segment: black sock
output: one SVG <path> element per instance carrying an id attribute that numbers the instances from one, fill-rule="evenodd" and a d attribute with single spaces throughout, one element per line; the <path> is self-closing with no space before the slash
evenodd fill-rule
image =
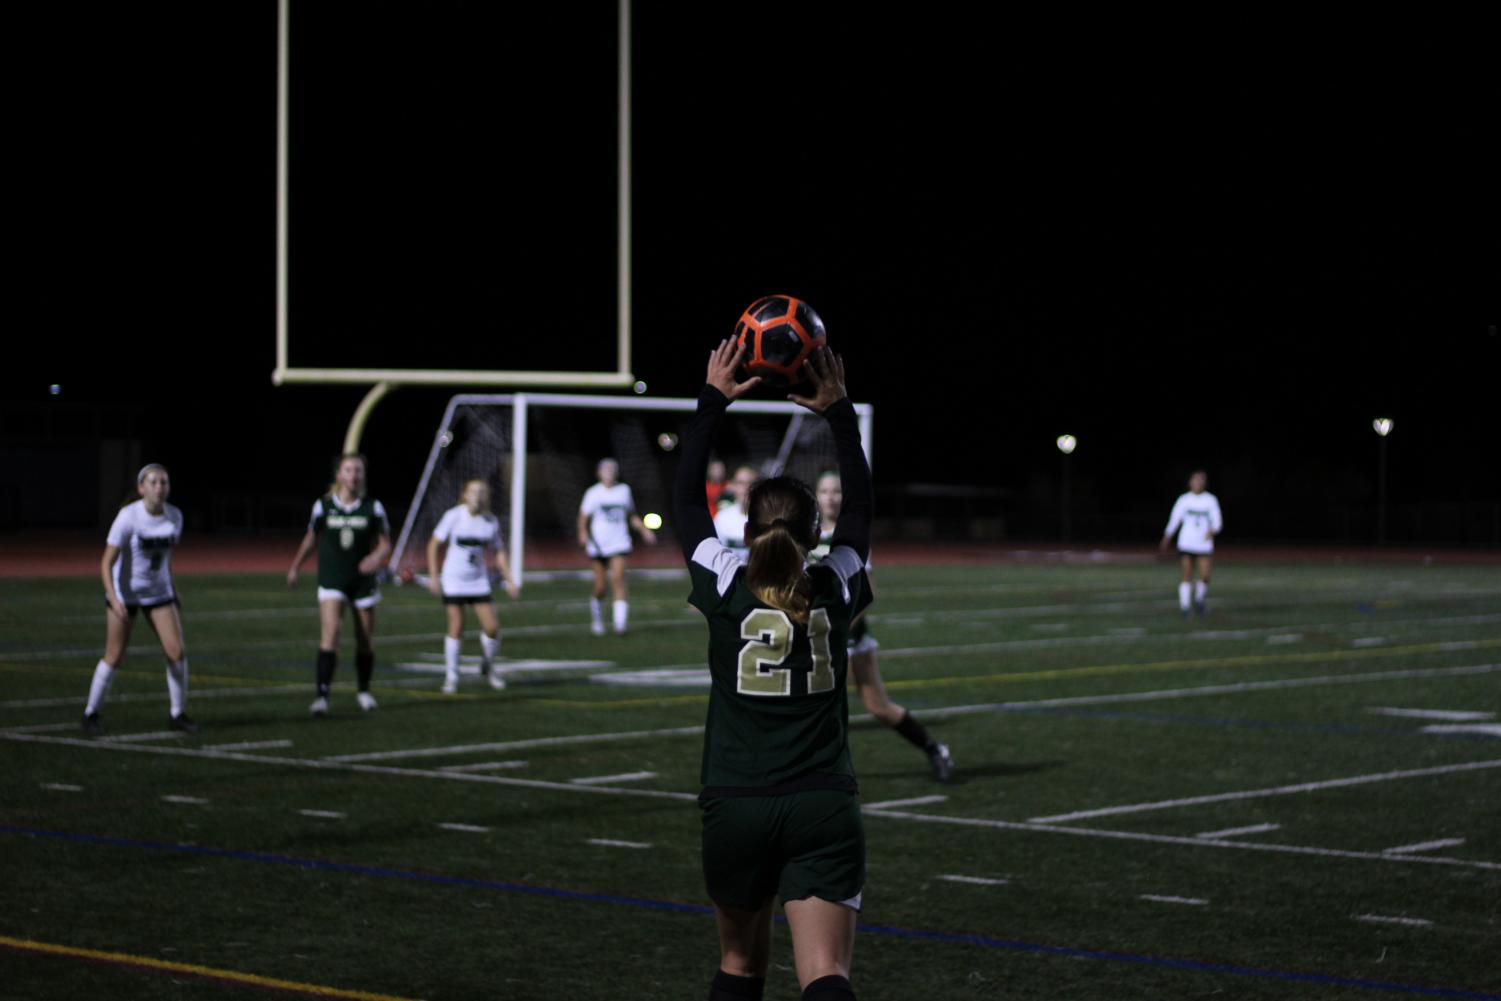
<path id="1" fill-rule="evenodd" d="M 358 682 L 358 690 L 362 692 L 368 692 L 373 672 L 375 655 L 373 651 L 356 651 L 356 663 Z"/>
<path id="2" fill-rule="evenodd" d="M 320 697 L 328 697 L 330 690 L 331 682 L 335 672 L 337 651 L 327 651 L 319 649 L 316 664 L 316 678 L 317 692 Z"/>
<path id="3" fill-rule="evenodd" d="M 765 984 L 765 977 L 744 977 L 731 974 L 718 969 L 712 982 L 709 1001 L 761 1001 Z"/>
<path id="4" fill-rule="evenodd" d="M 895 730 L 902 736 L 917 747 L 926 751 L 931 751 L 936 744 L 926 730 L 910 713 L 905 711 L 902 719 L 895 724 Z"/>
<path id="5" fill-rule="evenodd" d="M 802 995 L 802 1001 L 855 1001 L 856 997 L 849 980 L 842 976 L 830 975 L 818 979 L 808 984 Z"/>

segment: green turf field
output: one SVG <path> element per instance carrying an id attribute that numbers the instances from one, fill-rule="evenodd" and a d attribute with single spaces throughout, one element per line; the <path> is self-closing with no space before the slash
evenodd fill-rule
<path id="1" fill-rule="evenodd" d="M 886 728 L 862 721 L 852 736 L 866 814 L 870 864 L 853 980 L 862 999 L 1501 997 L 1501 575 L 1495 567 L 1233 565 L 1219 566 L 1206 620 L 1179 619 L 1173 565 L 1144 563 L 880 569 L 872 621 L 891 693 L 952 747 L 959 770 L 952 783 L 935 783 L 922 755 Z M 328 720 L 308 717 L 317 622 L 310 587 L 292 594 L 274 577 L 180 578 L 199 735 L 167 735 L 164 670 L 144 626 L 105 708 L 106 739 L 85 738 L 76 726 L 104 632 L 97 580 L 0 581 L 0 990 L 4 998 L 253 998 L 270 986 L 318 997 L 701 999 L 718 959 L 699 869 L 697 791 L 705 634 L 680 578 L 634 580 L 631 635 L 592 638 L 579 581 L 532 584 L 503 614 L 510 688 L 497 694 L 471 676 L 456 697 L 439 694 L 442 611 L 426 592 L 390 587 L 379 612 L 378 712 L 356 709 L 347 644 Z M 778 927 L 767 999 L 797 998 L 785 927 Z"/>

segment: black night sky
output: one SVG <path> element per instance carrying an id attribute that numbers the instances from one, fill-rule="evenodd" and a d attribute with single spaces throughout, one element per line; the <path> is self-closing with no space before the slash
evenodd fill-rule
<path id="1" fill-rule="evenodd" d="M 1073 471 L 1080 537 L 1151 539 L 1190 468 L 1204 466 L 1242 537 L 1339 538 L 1376 503 L 1376 415 L 1393 416 L 1389 489 L 1395 513 L 1427 509 L 1429 521 L 1393 520 L 1394 539 L 1488 542 L 1501 484 L 1494 427 L 1501 316 L 1496 71 L 1475 30 L 1407 27 L 1382 39 L 1202 24 L 1047 34 L 990 19 L 971 5 L 931 5 L 888 15 L 859 4 L 686 5 L 638 2 L 634 19 L 635 371 L 655 395 L 694 395 L 707 351 L 754 297 L 783 291 L 812 301 L 848 362 L 852 394 L 877 406 L 877 482 L 992 486 L 1019 536 L 1056 532 L 1057 434 L 1079 436 Z M 232 491 L 312 497 L 363 389 L 274 387 L 275 4 L 257 3 L 35 11 L 16 37 L 30 53 L 16 157 L 23 252 L 3 380 L 6 449 L 38 456 L 86 421 L 47 421 L 49 407 L 131 436 L 173 469 L 177 502 Z M 450 1 L 425 5 L 293 3 L 292 315 L 294 366 L 614 367 L 615 28 L 613 7 L 534 10 Z M 376 491 L 405 506 L 448 390 L 401 389 L 378 409 L 365 437 Z"/>

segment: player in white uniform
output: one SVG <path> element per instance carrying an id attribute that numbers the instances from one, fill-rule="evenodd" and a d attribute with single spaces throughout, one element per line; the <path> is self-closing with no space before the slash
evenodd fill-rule
<path id="1" fill-rule="evenodd" d="M 1179 585 L 1179 601 L 1181 614 L 1186 618 L 1192 611 L 1202 616 L 1206 613 L 1206 597 L 1212 569 L 1215 536 L 1222 530 L 1223 523 L 1219 502 L 1215 496 L 1207 491 L 1207 474 L 1202 470 L 1196 470 L 1189 476 L 1189 491 L 1177 497 L 1159 546 L 1161 552 L 1166 554 L 1176 534 L 1181 567 L 1181 581 Z M 1195 568 L 1198 579 L 1194 580 Z"/>
<path id="2" fill-rule="evenodd" d="M 848 635 L 847 653 L 851 675 L 868 712 L 879 721 L 892 728 L 927 755 L 935 776 L 939 781 L 947 781 L 955 770 L 949 747 L 935 740 L 905 707 L 893 702 L 885 690 L 876 655 L 880 643 L 869 633 L 866 618 L 862 615 L 853 623 Z M 810 558 L 820 559 L 828 553 L 843 500 L 842 483 L 838 471 L 823 472 L 817 481 L 815 493 L 820 515 L 820 545 L 809 553 Z M 867 583 L 874 596 L 870 563 L 868 559 L 865 566 Z"/>
<path id="3" fill-rule="evenodd" d="M 739 557 L 748 558 L 748 548 L 744 538 L 747 519 L 747 503 L 750 492 L 760 478 L 757 469 L 747 465 L 742 465 L 736 468 L 733 478 L 728 482 L 724 492 L 729 495 L 729 500 L 721 499 L 718 511 L 714 514 L 714 526 L 720 541 Z"/>
<path id="4" fill-rule="evenodd" d="M 460 504 L 446 511 L 436 526 L 426 548 L 431 591 L 445 603 L 448 629 L 444 640 L 445 678 L 441 690 L 448 695 L 457 692 L 465 605 L 472 605 L 481 626 L 482 673 L 493 689 L 502 690 L 507 686 L 493 665 L 500 648 L 499 624 L 486 557 L 488 552 L 494 552 L 494 564 L 509 598 L 515 600 L 520 592 L 512 577 L 497 517 L 489 510 L 490 490 L 485 479 L 471 479 L 463 485 Z M 442 564 L 439 571 L 439 551 L 445 547 Z"/>
<path id="5" fill-rule="evenodd" d="M 165 656 L 171 728 L 194 734 L 200 728 L 185 712 L 188 683 L 188 668 L 178 603 L 170 568 L 171 553 L 181 537 L 183 519 L 180 510 L 166 501 L 171 491 L 167 469 L 154 463 L 141 468 L 137 478 L 137 491 L 141 499 L 123 506 L 109 529 L 101 566 L 107 612 L 106 652 L 96 666 L 82 721 L 83 730 L 94 735 L 104 732 L 99 711 L 106 697 L 115 672 L 126 653 L 135 615 L 141 611 L 158 638 Z"/>
<path id="6" fill-rule="evenodd" d="M 655 545 L 656 537 L 636 513 L 633 495 L 629 486 L 618 481 L 619 465 L 613 458 L 604 458 L 597 465 L 599 481 L 587 490 L 582 500 L 577 519 L 577 536 L 579 544 L 593 561 L 593 584 L 591 594 L 591 633 L 603 636 L 605 629 L 602 614 L 602 603 L 606 589 L 606 571 L 613 593 L 613 626 L 617 635 L 625 635 L 628 619 L 628 598 L 625 577 L 625 559 L 632 551 L 631 529 L 637 531 L 648 545 Z"/>

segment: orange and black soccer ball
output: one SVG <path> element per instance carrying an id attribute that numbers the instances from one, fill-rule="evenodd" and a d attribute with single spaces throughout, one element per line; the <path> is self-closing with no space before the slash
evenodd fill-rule
<path id="1" fill-rule="evenodd" d="M 801 368 L 814 351 L 827 343 L 823 321 L 806 301 L 783 295 L 774 295 L 758 299 L 743 312 L 735 328 L 736 347 L 750 346 L 752 352 L 744 365 L 745 376 L 760 376 L 766 384 L 776 387 L 787 387 L 805 381 Z"/>

